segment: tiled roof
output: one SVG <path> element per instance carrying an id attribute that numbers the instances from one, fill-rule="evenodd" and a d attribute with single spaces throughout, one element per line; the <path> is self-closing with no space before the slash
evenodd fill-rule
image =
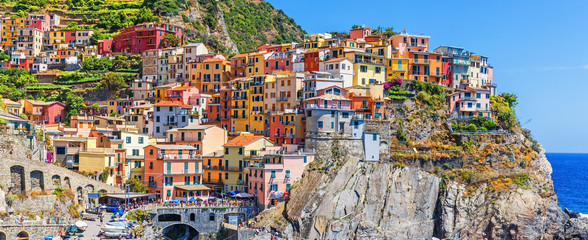
<path id="1" fill-rule="evenodd" d="M 264 137 L 262 136 L 248 136 L 242 135 L 235 138 L 228 142 L 223 146 L 228 147 L 232 147 L 245 146 L 251 144 L 251 143 L 260 139 Z"/>
<path id="2" fill-rule="evenodd" d="M 202 63 L 207 62 L 215 62 L 224 61 L 223 59 L 217 58 L 211 58 L 207 59 L 201 62 L 204 62 Z"/>
<path id="3" fill-rule="evenodd" d="M 181 145 L 161 144 L 152 144 L 149 146 L 153 146 L 160 149 L 181 149 L 196 150 L 196 148 L 192 146 L 185 145 Z"/>
<path id="4" fill-rule="evenodd" d="M 177 101 L 162 101 L 153 105 L 156 106 L 174 106 L 187 108 L 191 108 L 192 106 L 184 104 L 184 103 Z"/>

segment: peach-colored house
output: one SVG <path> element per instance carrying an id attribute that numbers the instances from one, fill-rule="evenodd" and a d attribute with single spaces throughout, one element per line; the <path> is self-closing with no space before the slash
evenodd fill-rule
<path id="1" fill-rule="evenodd" d="M 292 184 L 301 178 L 307 164 L 314 160 L 314 153 L 303 152 L 299 145 L 286 145 L 279 147 L 267 147 L 264 151 L 259 154 L 262 156 L 262 161 L 253 163 L 244 170 L 248 176 L 248 193 L 255 195 L 260 208 L 264 209 L 275 205 L 279 202 L 285 200 L 288 196 Z"/>
<path id="2" fill-rule="evenodd" d="M 418 35 L 406 33 L 407 32 L 403 32 L 398 34 L 391 37 L 389 41 L 390 41 L 390 45 L 396 49 L 401 56 L 407 52 L 428 52 L 429 48 L 429 36 Z"/>
<path id="3" fill-rule="evenodd" d="M 209 188 L 203 185 L 201 180 L 203 172 L 201 155 L 196 155 L 196 148 L 185 145 L 167 145 L 157 144 L 144 147 L 145 165 L 144 182 L 148 187 L 148 193 L 155 193 L 156 197 L 165 201 L 174 199 L 187 200 L 192 197 L 209 196 Z"/>

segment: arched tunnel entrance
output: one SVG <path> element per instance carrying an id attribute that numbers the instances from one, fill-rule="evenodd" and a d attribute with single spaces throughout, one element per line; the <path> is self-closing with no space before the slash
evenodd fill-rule
<path id="1" fill-rule="evenodd" d="M 185 224 L 174 224 L 163 229 L 163 235 L 168 238 L 174 240 L 182 239 L 183 240 L 197 240 L 198 238 L 199 233 L 197 230 L 190 226 Z"/>

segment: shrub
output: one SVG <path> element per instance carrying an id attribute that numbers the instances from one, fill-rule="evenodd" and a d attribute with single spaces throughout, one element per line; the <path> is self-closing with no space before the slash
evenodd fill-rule
<path id="1" fill-rule="evenodd" d="M 489 119 L 485 122 L 484 121 L 483 127 L 487 129 L 491 130 L 495 129 L 497 125 L 493 120 Z"/>
<path id="2" fill-rule="evenodd" d="M 477 125 L 471 124 L 469 124 L 466 128 L 468 131 L 473 132 L 477 131 L 478 130 L 476 126 Z"/>
<path id="3" fill-rule="evenodd" d="M 513 110 L 509 108 L 502 108 L 499 110 L 498 117 L 498 118 L 505 128 L 512 130 L 513 128 L 516 124 L 516 116 L 514 110 Z"/>
<path id="4" fill-rule="evenodd" d="M 475 170 L 469 169 L 465 169 L 463 168 L 458 170 L 458 179 L 466 183 L 471 183 L 474 177 L 477 172 Z"/>
<path id="5" fill-rule="evenodd" d="M 485 127 L 481 127 L 477 130 L 480 132 L 487 132 L 488 131 Z"/>
<path id="6" fill-rule="evenodd" d="M 526 181 L 530 180 L 530 178 L 528 174 L 526 173 L 523 173 L 519 174 L 513 178 L 513 183 L 517 184 L 519 186 L 523 186 Z"/>
<path id="7" fill-rule="evenodd" d="M 396 137 L 398 141 L 405 141 L 407 140 L 402 128 L 399 128 L 398 130 L 397 128 Z"/>

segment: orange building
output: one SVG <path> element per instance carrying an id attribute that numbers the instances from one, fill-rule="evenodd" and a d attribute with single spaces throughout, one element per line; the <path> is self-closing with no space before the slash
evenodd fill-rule
<path id="1" fill-rule="evenodd" d="M 189 64 L 189 76 L 190 82 L 192 86 L 196 86 L 203 93 L 214 93 L 219 92 L 221 87 L 226 85 L 229 81 L 231 70 L 230 62 L 222 59 L 216 58 L 210 58 L 200 62 L 194 62 Z"/>
<path id="2" fill-rule="evenodd" d="M 181 145 L 159 145 L 149 145 L 144 148 L 145 154 L 145 173 L 144 182 L 148 187 L 148 192 L 156 194 L 156 197 L 167 201 L 174 199 L 186 200 L 192 197 L 209 196 L 209 188 L 201 184 L 202 170 L 202 159 L 201 155 L 196 155 L 196 148 L 191 146 Z"/>
<path id="3" fill-rule="evenodd" d="M 355 111 L 355 116 L 365 119 L 374 119 L 383 120 L 385 116 L 385 103 L 383 93 L 383 85 L 377 85 L 359 86 L 360 85 L 346 88 L 348 98 L 351 99 L 351 109 Z"/>

